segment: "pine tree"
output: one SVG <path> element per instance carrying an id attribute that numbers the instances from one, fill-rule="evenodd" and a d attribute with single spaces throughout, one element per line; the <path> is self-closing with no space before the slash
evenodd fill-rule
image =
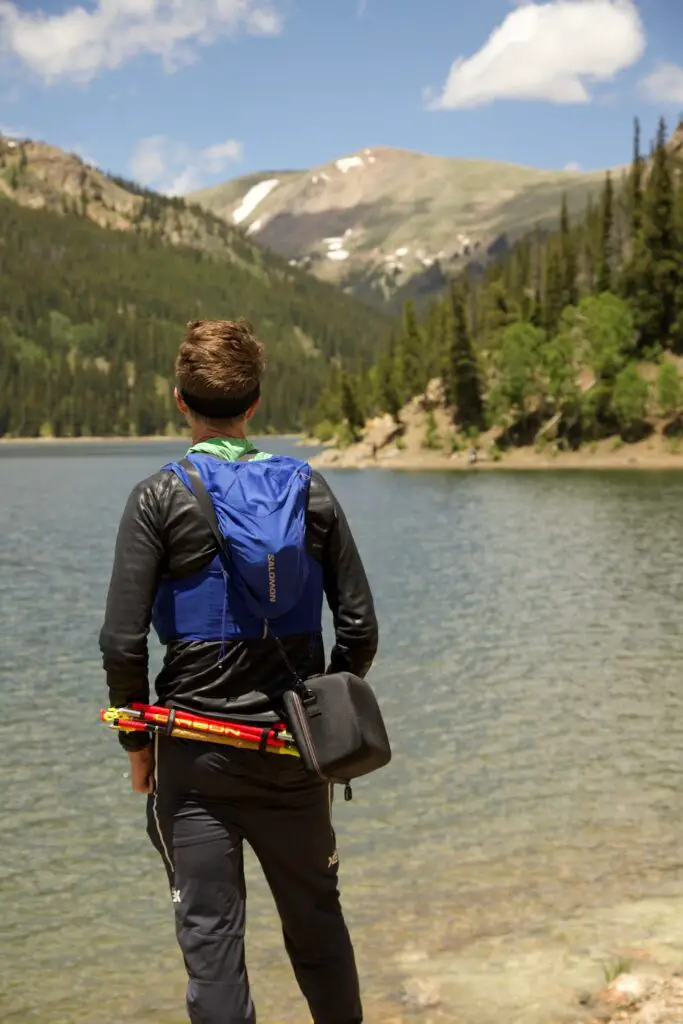
<path id="1" fill-rule="evenodd" d="M 677 323 L 677 296 L 681 272 L 676 225 L 675 195 L 670 160 L 666 145 L 666 124 L 661 118 L 654 149 L 652 168 L 642 199 L 641 208 L 634 221 L 638 225 L 631 259 L 626 270 L 626 294 L 632 305 L 641 350 L 671 345 L 672 332 Z"/>
<path id="2" fill-rule="evenodd" d="M 358 437 L 365 424 L 365 419 L 358 398 L 358 383 L 352 379 L 348 372 L 344 370 L 341 377 L 341 405 L 343 418 L 346 422 L 351 438 L 355 441 Z"/>
<path id="3" fill-rule="evenodd" d="M 398 415 L 402 405 L 396 378 L 396 353 L 397 345 L 396 340 L 392 338 L 387 352 L 380 357 L 378 364 L 378 399 L 381 410 L 390 414 L 394 420 L 398 420 Z"/>
<path id="4" fill-rule="evenodd" d="M 630 176 L 630 200 L 631 232 L 634 237 L 640 229 L 642 221 L 642 186 L 644 166 L 641 150 L 640 140 L 641 136 L 639 121 L 637 117 L 634 121 L 633 155 Z"/>
<path id="5" fill-rule="evenodd" d="M 564 283 L 564 276 L 561 251 L 554 245 L 547 255 L 544 312 L 544 327 L 548 335 L 552 337 L 556 331 L 562 311 L 565 306 Z"/>
<path id="6" fill-rule="evenodd" d="M 602 197 L 601 222 L 601 232 L 599 256 L 596 285 L 596 289 L 599 293 L 611 290 L 612 286 L 614 253 L 613 246 L 614 214 L 614 193 L 611 175 L 608 170 Z"/>
<path id="7" fill-rule="evenodd" d="M 479 369 L 468 326 L 464 298 L 460 288 L 454 288 L 451 295 L 452 317 L 453 321 L 448 364 L 445 383 L 448 403 L 455 407 L 457 420 L 463 427 L 482 427 L 484 419 L 484 407 Z"/>
<path id="8" fill-rule="evenodd" d="M 444 324 L 443 307 L 441 303 L 435 302 L 429 308 L 426 327 L 425 348 L 425 376 L 426 382 L 441 375 L 441 365 L 444 342 Z"/>
<path id="9" fill-rule="evenodd" d="M 537 287 L 534 292 L 533 298 L 531 301 L 527 319 L 530 324 L 539 328 L 543 325 L 544 319 L 544 307 L 540 289 Z"/>
<path id="10" fill-rule="evenodd" d="M 403 334 L 401 348 L 402 368 L 403 400 L 405 401 L 422 392 L 427 382 L 428 369 L 425 358 L 425 348 L 422 334 L 417 321 L 417 317 L 413 300 L 409 299 L 405 303 L 403 315 Z"/>
<path id="11" fill-rule="evenodd" d="M 561 251 L 562 268 L 561 272 L 562 286 L 562 308 L 568 305 L 575 305 L 578 300 L 577 281 L 577 254 L 570 227 L 566 193 L 562 198 L 560 225 Z"/>
<path id="12" fill-rule="evenodd" d="M 649 343 L 666 345 L 671 342 L 672 329 L 677 320 L 677 295 L 681 280 L 681 252 L 676 220 L 677 214 L 672 169 L 666 143 L 667 138 L 665 121 L 661 119 L 659 124 L 652 171 L 645 199 L 644 214 L 644 237 L 652 260 L 652 278 L 655 292 L 659 305 L 658 315 L 652 317 L 652 331 Z"/>
<path id="13" fill-rule="evenodd" d="M 676 319 L 672 327 L 671 337 L 674 350 L 680 353 L 683 349 L 683 165 L 679 165 L 676 174 L 676 208 L 675 215 L 676 237 L 676 250 L 678 254 L 678 279 L 675 302 L 676 312 Z M 683 119 L 679 128 L 683 131 Z"/>
<path id="14" fill-rule="evenodd" d="M 648 309 L 652 303 L 652 297 L 649 293 L 650 282 L 650 256 L 646 242 L 643 227 L 643 185 L 644 167 L 640 144 L 640 124 L 636 117 L 634 125 L 633 157 L 629 177 L 627 206 L 630 225 L 629 253 L 620 273 L 619 290 L 622 296 L 629 301 L 642 345 L 647 345 L 649 336 L 648 323 L 650 316 Z"/>
<path id="15" fill-rule="evenodd" d="M 494 281 L 486 290 L 482 321 L 485 334 L 491 336 L 495 335 L 511 323 L 519 318 L 511 302 L 509 294 L 503 281 Z"/>

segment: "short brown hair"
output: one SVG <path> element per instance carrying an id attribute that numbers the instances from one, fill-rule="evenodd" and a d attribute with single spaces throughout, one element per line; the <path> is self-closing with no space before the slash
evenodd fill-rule
<path id="1" fill-rule="evenodd" d="M 188 323 L 185 336 L 180 346 L 175 367 L 178 386 L 181 391 L 201 398 L 214 399 L 238 399 L 249 394 L 258 388 L 265 366 L 264 346 L 254 337 L 252 325 L 243 318 L 235 321 L 221 320 L 197 320 Z"/>

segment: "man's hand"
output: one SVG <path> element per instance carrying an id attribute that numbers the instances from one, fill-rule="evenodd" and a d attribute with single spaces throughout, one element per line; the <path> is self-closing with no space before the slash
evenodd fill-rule
<path id="1" fill-rule="evenodd" d="M 131 784 L 133 791 L 140 793 L 153 793 L 155 784 L 154 775 L 154 752 L 152 744 L 142 750 L 128 753 L 131 769 Z"/>

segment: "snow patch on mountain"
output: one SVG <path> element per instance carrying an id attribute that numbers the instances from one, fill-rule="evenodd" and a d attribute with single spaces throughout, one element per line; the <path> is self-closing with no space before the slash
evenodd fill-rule
<path id="1" fill-rule="evenodd" d="M 239 224 L 249 216 L 257 207 L 273 190 L 279 183 L 279 179 L 268 179 L 260 182 L 247 191 L 240 204 L 232 214 L 233 222 Z"/>
<path id="2" fill-rule="evenodd" d="M 345 241 L 352 233 L 352 229 L 347 229 L 343 236 L 333 236 L 327 237 L 322 240 L 327 249 L 326 255 L 329 260 L 336 261 L 342 261 L 349 258 L 350 252 L 344 246 Z"/>
<path id="3" fill-rule="evenodd" d="M 354 167 L 365 167 L 364 162 L 362 158 L 357 156 L 350 156 L 352 157 L 343 158 L 335 162 L 335 165 L 341 173 L 345 174 Z"/>

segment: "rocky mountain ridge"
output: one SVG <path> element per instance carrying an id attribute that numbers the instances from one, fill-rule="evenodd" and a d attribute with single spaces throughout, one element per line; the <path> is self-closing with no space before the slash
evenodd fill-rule
<path id="1" fill-rule="evenodd" d="M 379 303 L 438 291 L 448 276 L 473 261 L 484 263 L 534 226 L 551 227 L 558 221 L 562 195 L 566 193 L 570 216 L 582 213 L 589 197 L 599 194 L 605 172 L 547 171 L 496 162 L 437 157 L 385 147 L 363 149 L 309 171 L 290 171 L 253 174 L 192 194 L 191 199 L 227 221 L 245 228 L 247 235 L 286 257 L 290 262 L 366 300 Z"/>
<path id="2" fill-rule="evenodd" d="M 183 199 L 167 197 L 143 188 L 135 183 L 105 173 L 74 154 L 40 141 L 7 137 L 0 134 L 0 196 L 30 209 L 77 214 L 106 229 L 141 233 L 173 246 L 184 246 L 212 254 L 243 266 L 258 265 L 262 259 L 262 248 L 245 238 L 244 233 L 210 212 Z"/>

